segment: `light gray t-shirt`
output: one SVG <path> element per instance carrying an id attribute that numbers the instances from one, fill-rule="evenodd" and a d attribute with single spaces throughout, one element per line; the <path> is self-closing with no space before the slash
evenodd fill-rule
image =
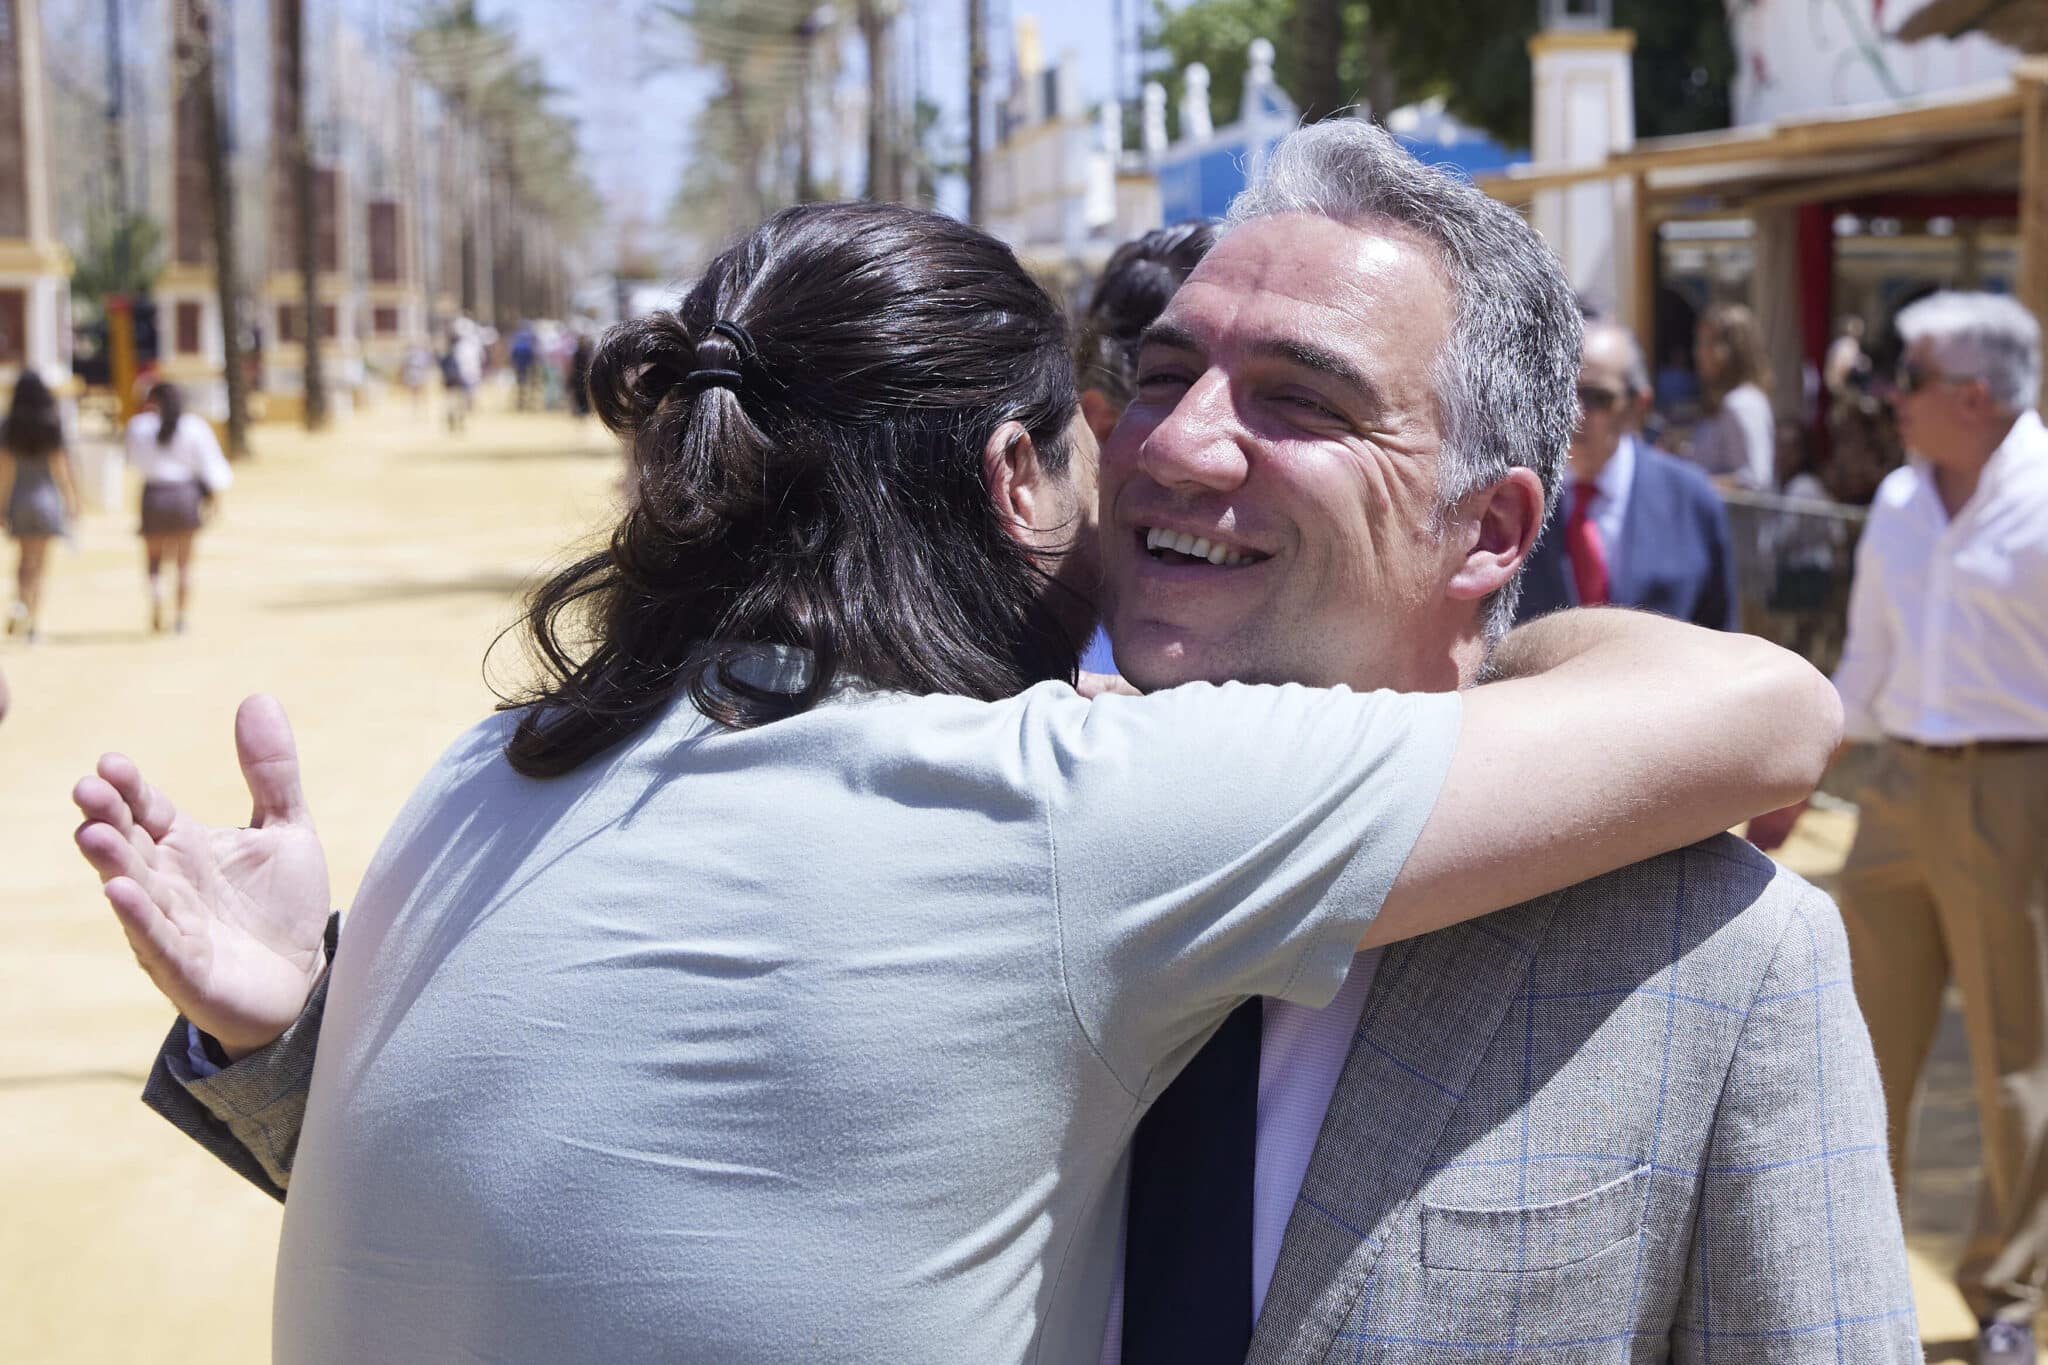
<path id="1" fill-rule="evenodd" d="M 1332 997 L 1434 803 L 1461 724 L 1457 697 L 1200 684 L 1093 704 L 1049 683 L 1004 703 L 855 692 L 753 731 L 724 731 L 681 702 L 629 742 L 559 779 L 526 780 L 501 755 L 513 716 L 476 726 L 430 772 L 377 855 L 341 939 L 283 1235 L 275 1303 L 275 1358 L 284 1365 L 402 1361 L 574 1362 L 1079 1362 L 1099 1350 L 1114 1268 L 1130 1131 L 1148 1105 L 1236 1003 L 1255 994 L 1320 1006 Z"/>

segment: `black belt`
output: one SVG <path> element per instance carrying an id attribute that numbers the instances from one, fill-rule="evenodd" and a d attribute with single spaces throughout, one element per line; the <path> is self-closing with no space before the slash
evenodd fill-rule
<path id="1" fill-rule="evenodd" d="M 1962 758 L 1977 754 L 2001 753 L 2048 749 L 2048 740 L 1981 740 L 1950 744 L 1933 745 L 1894 736 L 1887 736 L 1888 742 L 1921 753 L 1942 758 Z"/>

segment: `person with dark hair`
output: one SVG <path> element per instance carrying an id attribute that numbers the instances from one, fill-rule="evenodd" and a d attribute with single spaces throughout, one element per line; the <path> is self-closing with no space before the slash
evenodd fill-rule
<path id="1" fill-rule="evenodd" d="M 589 388 L 590 373 L 595 351 L 591 336 L 579 326 L 566 365 L 566 385 L 570 412 L 579 422 L 590 415 L 591 408 Z"/>
<path id="2" fill-rule="evenodd" d="M 212 501 L 232 484 L 233 474 L 210 423 L 185 409 L 182 392 L 174 383 L 157 382 L 148 389 L 145 410 L 130 420 L 126 433 L 127 458 L 143 475 L 139 531 L 145 545 L 151 629 L 160 633 L 166 628 L 161 569 L 168 558 L 176 571 L 174 629 L 182 635 L 188 627 L 194 541 Z"/>
<path id="3" fill-rule="evenodd" d="M 62 417 L 53 393 L 33 369 L 24 369 L 15 385 L 8 413 L 0 427 L 0 508 L 4 508 L 6 529 L 17 543 L 16 599 L 9 611 L 6 628 L 8 635 L 24 634 L 31 643 L 38 639 L 43 585 L 51 542 L 66 534 L 79 512 L 79 497 L 65 447 Z"/>
<path id="4" fill-rule="evenodd" d="M 1158 228 L 1119 246 L 1110 256 L 1078 321 L 1073 349 L 1075 376 L 1082 411 L 1098 443 L 1106 440 L 1133 396 L 1139 343 L 1143 334 L 1216 240 L 1216 226 L 1206 221 L 1189 221 Z M 1098 627 L 1084 652 L 1081 669 L 1094 674 L 1114 674 L 1113 650 L 1106 634 Z"/>
<path id="5" fill-rule="evenodd" d="M 1188 221 L 1156 229 L 1118 247 L 1110 256 L 1079 319 L 1074 346 L 1075 377 L 1085 415 L 1099 442 L 1105 439 L 1133 395 L 1139 343 L 1145 329 L 1155 320 L 1216 240 L 1216 227 L 1207 221 Z"/>
<path id="6" fill-rule="evenodd" d="M 88 821 L 77 836 L 144 967 L 183 1011 L 149 1094 L 287 1203 L 274 1310 L 280 1362 L 385 1360 L 1086 1361 L 1101 1345 L 1118 1245 L 1125 1151 L 1137 1119 L 1221 1019 L 1249 996 L 1327 1002 L 1357 948 L 1484 912 L 1709 833 L 1812 784 L 1831 745 L 1832 692 L 1803 662 L 1765 645 L 1627 613 L 1560 615 L 1500 642 L 1497 681 L 1463 696 L 1231 684 L 1085 699 L 1070 686 L 1097 576 L 1094 436 L 1080 416 L 1065 322 L 1007 248 L 969 225 L 897 205 L 807 205 L 777 213 L 716 259 L 678 308 L 614 328 L 592 362 L 594 407 L 629 446 L 631 489 L 609 541 L 544 584 L 526 618 L 542 681 L 453 745 L 416 792 L 367 873 L 327 971 L 327 879 L 281 710 L 255 698 L 237 716 L 237 746 L 256 807 L 249 829 L 206 831 L 111 754 L 74 794 Z M 1721 686 L 1639 686 L 1643 657 Z M 1601 744 L 1558 748 L 1553 734 L 1598 726 Z M 307 1091 L 304 1040 L 322 1037 Z"/>

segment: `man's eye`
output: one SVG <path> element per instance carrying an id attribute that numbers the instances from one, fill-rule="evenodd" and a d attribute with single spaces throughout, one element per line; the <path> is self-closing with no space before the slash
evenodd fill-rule
<path id="1" fill-rule="evenodd" d="M 1281 401 L 1300 410 L 1322 417 L 1336 419 L 1338 415 L 1330 408 L 1312 397 L 1298 395 L 1283 395 Z"/>
<path id="2" fill-rule="evenodd" d="M 1139 388 L 1151 388 L 1167 385 L 1184 385 L 1188 382 L 1185 376 L 1176 372 L 1161 370 L 1142 372 L 1137 381 Z"/>

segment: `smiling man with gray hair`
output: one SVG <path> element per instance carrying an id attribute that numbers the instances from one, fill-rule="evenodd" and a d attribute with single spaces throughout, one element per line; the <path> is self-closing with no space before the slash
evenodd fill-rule
<path id="1" fill-rule="evenodd" d="M 1515 908 L 1357 958 L 1336 1001 L 1318 1011 L 1271 1000 L 1240 1006 L 1146 1117 L 1135 1140 L 1120 1327 L 1112 1326 L 1103 1360 L 1142 1365 L 1485 1361 L 1917 1362 L 1920 1357 L 1895 1199 L 1885 1172 L 1883 1105 L 1838 914 L 1825 895 L 1724 835 Z M 1339 119 L 1294 132 L 1232 209 L 1226 231 L 1146 336 L 1132 405 L 1103 450 L 1102 495 L 1108 626 L 1120 668 L 1141 689 L 1241 677 L 1368 689 L 1447 690 L 1471 685 L 1514 607 L 1518 574 L 1558 485 L 1575 424 L 1581 321 L 1559 264 L 1531 227 L 1502 205 L 1421 165 L 1371 124 Z M 1600 732 L 1556 733 L 1560 751 L 1604 742 Z M 1175 553 L 1191 535 L 1210 558 Z"/>
<path id="2" fill-rule="evenodd" d="M 1896 321 L 1907 348 L 1893 388 L 1900 435 L 1913 458 L 1880 485 L 1858 549 L 1845 653 L 1837 674 L 1850 738 L 1880 745 L 1840 892 L 1854 955 L 1856 989 L 1869 1020 L 1888 1102 L 1895 1178 L 1903 1185 L 1912 1102 L 1951 976 L 1961 989 L 1983 1139 L 1983 1191 L 1957 1280 L 1981 1327 L 1979 1359 L 1987 1365 L 2032 1365 L 2034 1324 L 2048 1281 L 2048 822 L 2048 435 L 2035 408 L 2040 379 L 2040 326 L 2022 305 L 2007 297 L 1944 291 L 1904 309 Z"/>

